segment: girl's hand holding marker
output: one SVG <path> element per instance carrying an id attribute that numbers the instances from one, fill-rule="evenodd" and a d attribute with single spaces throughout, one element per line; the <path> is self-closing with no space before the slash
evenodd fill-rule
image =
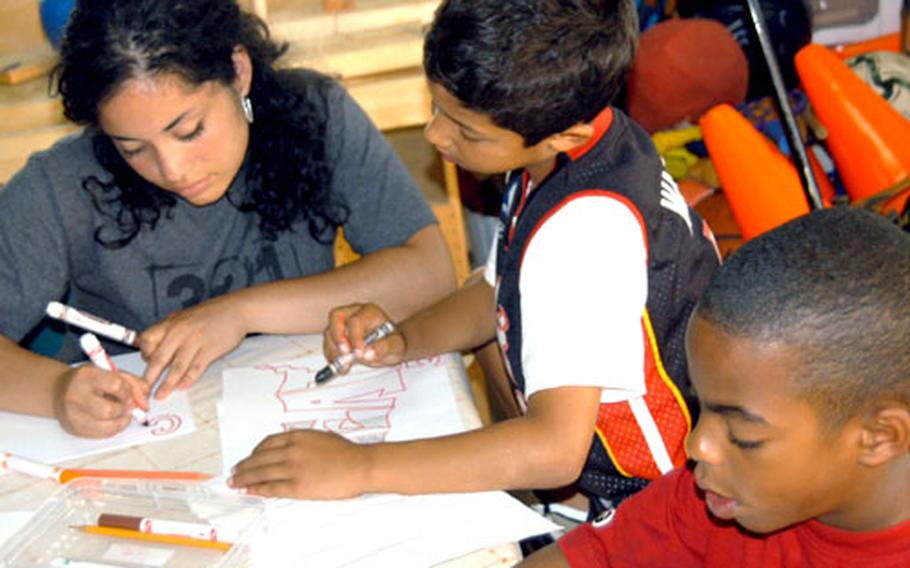
<path id="1" fill-rule="evenodd" d="M 131 417 L 141 424 L 148 424 L 146 412 L 148 387 L 144 381 L 130 374 L 117 371 L 95 335 L 88 333 L 79 338 L 81 347 L 93 362 L 94 366 L 75 367 L 62 378 L 55 401 L 56 413 L 65 429 L 83 436 L 92 437 L 108 437 L 128 426 Z M 56 302 L 50 302 L 46 309 L 47 314 L 54 318 L 131 346 L 136 344 L 137 332 L 104 319 Z"/>
<path id="2" fill-rule="evenodd" d="M 93 364 L 106 371 L 118 372 L 114 364 L 96 336 L 91 333 L 85 333 L 80 338 L 80 345 Z M 141 408 L 132 408 L 131 415 L 136 421 L 144 426 L 149 426 L 149 420 L 146 412 Z M 136 401 L 146 406 L 144 396 Z"/>

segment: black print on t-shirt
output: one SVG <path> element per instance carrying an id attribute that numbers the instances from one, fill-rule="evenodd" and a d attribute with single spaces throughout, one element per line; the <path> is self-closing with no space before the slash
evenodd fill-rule
<path id="1" fill-rule="evenodd" d="M 293 245 L 288 243 L 282 246 L 283 251 L 279 252 L 274 243 L 264 243 L 252 256 L 243 254 L 230 256 L 219 259 L 213 266 L 209 274 L 205 274 L 201 264 L 152 265 L 148 268 L 154 299 L 154 311 L 157 317 L 163 317 L 175 311 L 187 308 L 206 300 L 234 290 L 245 288 L 254 284 L 284 279 L 288 274 L 300 274 L 297 255 Z"/>

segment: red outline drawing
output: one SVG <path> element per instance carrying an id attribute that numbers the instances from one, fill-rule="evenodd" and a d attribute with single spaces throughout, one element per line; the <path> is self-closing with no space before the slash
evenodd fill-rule
<path id="1" fill-rule="evenodd" d="M 181 428 L 183 421 L 177 414 L 162 414 L 150 419 L 149 425 L 151 428 L 150 433 L 155 436 L 165 436 L 173 433 Z"/>
<path id="2" fill-rule="evenodd" d="M 318 370 L 306 365 L 280 364 L 258 366 L 259 370 L 269 370 L 281 376 L 281 381 L 273 395 L 280 405 L 286 419 L 281 422 L 284 430 L 301 429 L 314 429 L 334 432 L 358 442 L 377 442 L 384 441 L 392 425 L 394 411 L 398 408 L 399 395 L 409 389 L 404 374 L 405 369 L 444 365 L 444 360 L 439 356 L 404 363 L 396 367 L 377 369 L 367 369 L 359 368 L 326 384 L 317 387 L 313 377 Z"/>

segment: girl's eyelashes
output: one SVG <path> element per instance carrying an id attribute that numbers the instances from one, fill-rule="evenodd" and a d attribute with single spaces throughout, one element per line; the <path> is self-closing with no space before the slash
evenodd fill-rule
<path id="1" fill-rule="evenodd" d="M 187 142 L 193 141 L 201 135 L 204 132 L 205 126 L 201 120 L 192 131 L 184 135 L 177 135 L 177 137 L 180 141 Z M 128 149 L 121 147 L 120 150 L 123 156 L 128 158 L 133 157 L 142 152 L 144 148 L 144 145 L 132 149 Z"/>
<path id="2" fill-rule="evenodd" d="M 178 138 L 182 141 L 188 142 L 193 140 L 197 138 L 201 135 L 204 130 L 204 124 L 201 120 L 197 125 L 193 131 L 185 135 L 179 135 Z"/>

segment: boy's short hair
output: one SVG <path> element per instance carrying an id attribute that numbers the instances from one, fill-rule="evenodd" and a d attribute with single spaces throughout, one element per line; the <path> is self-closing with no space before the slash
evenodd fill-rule
<path id="1" fill-rule="evenodd" d="M 881 216 L 859 210 L 838 208 L 816 211 L 796 219 L 743 245 L 719 270 L 696 307 L 695 314 L 718 326 L 724 333 L 761 342 L 782 342 L 800 350 L 802 367 L 793 379 L 797 395 L 813 404 L 826 426 L 835 431 L 849 419 L 884 401 L 910 405 L 910 237 Z"/>
<path id="2" fill-rule="evenodd" d="M 631 0 L 443 0 L 425 39 L 424 68 L 429 80 L 440 84 L 469 109 L 490 116 L 496 125 L 520 134 L 528 147 L 581 122 L 589 122 L 612 101 L 623 85 L 636 49 L 638 33 L 637 13 Z"/>

